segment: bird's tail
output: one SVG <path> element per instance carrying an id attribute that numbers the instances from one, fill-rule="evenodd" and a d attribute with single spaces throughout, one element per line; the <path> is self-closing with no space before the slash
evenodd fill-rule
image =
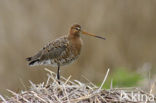
<path id="1" fill-rule="evenodd" d="M 25 59 L 30 62 L 29 63 L 28 65 L 31 66 L 35 66 L 33 65 L 38 64 L 39 60 L 40 59 L 33 60 L 32 57 L 29 57 Z"/>
<path id="2" fill-rule="evenodd" d="M 32 57 L 30 57 L 26 58 L 27 61 L 31 61 L 32 59 Z"/>

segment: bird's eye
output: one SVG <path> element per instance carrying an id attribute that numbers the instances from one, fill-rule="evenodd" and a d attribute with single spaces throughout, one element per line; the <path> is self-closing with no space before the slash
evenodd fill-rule
<path id="1" fill-rule="evenodd" d="M 76 30 L 80 30 L 80 28 L 78 27 L 75 28 Z"/>

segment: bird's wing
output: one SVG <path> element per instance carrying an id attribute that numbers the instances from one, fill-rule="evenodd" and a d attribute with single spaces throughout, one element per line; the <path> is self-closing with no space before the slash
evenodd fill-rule
<path id="1" fill-rule="evenodd" d="M 35 55 L 26 59 L 31 62 L 29 64 L 29 65 L 34 64 L 36 62 L 40 62 L 57 58 L 58 57 L 65 51 L 67 47 L 69 42 L 68 42 L 67 38 L 63 37 L 65 38 L 60 38 L 55 40 L 55 41 L 52 42 L 47 45 L 44 46 L 43 49 L 42 49 Z"/>
<path id="2" fill-rule="evenodd" d="M 55 41 L 51 43 L 50 43 L 46 46 L 43 48 L 43 50 L 42 54 L 40 58 L 41 62 L 43 60 L 54 59 L 58 57 L 62 54 L 62 52 L 66 50 L 68 43 L 67 41 L 63 39 L 60 39 Z"/>

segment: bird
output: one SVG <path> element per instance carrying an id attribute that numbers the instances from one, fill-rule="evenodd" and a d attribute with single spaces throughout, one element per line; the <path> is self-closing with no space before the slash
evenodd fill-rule
<path id="1" fill-rule="evenodd" d="M 105 40 L 105 38 L 100 36 L 83 31 L 80 25 L 79 24 L 75 24 L 71 26 L 70 30 L 68 35 L 66 35 L 62 36 L 57 39 L 54 40 L 50 42 L 46 45 L 33 56 L 26 58 L 26 60 L 30 63 L 27 65 L 31 66 L 42 65 L 49 65 L 53 67 L 57 67 L 57 78 L 59 85 L 60 83 L 60 67 L 66 65 L 70 64 L 76 60 L 79 56 L 81 52 L 82 44 L 81 34 L 92 36 L 98 38 Z"/>

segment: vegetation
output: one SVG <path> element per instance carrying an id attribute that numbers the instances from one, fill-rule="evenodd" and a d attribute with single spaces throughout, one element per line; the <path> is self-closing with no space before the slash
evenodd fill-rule
<path id="1" fill-rule="evenodd" d="M 47 69 L 44 69 L 49 72 L 47 81 L 45 84 L 44 82 L 37 85 L 33 83 L 30 80 L 31 85 L 31 89 L 27 90 L 28 91 L 23 91 L 20 93 L 16 93 L 10 90 L 7 90 L 13 94 L 13 96 L 9 98 L 4 98 L 4 97 L 0 95 L 1 101 L 3 103 L 96 103 L 119 103 L 117 102 L 126 103 L 134 103 L 134 101 L 132 98 L 131 92 L 140 93 L 140 94 L 149 96 L 150 98 L 156 99 L 156 98 L 152 97 L 152 95 L 141 90 L 142 89 L 134 88 L 121 89 L 123 88 L 115 89 L 113 89 L 113 88 L 105 90 L 101 88 L 104 85 L 105 81 L 107 78 L 109 72 L 108 70 L 105 77 L 100 87 L 98 87 L 92 83 L 90 82 L 88 82 L 88 84 L 81 83 L 81 82 L 76 80 L 74 81 L 70 81 L 71 76 L 68 78 L 61 77 L 61 85 L 59 85 L 57 79 L 55 79 L 56 75 L 56 74 L 51 71 Z M 123 98 L 122 93 L 127 94 L 127 95 L 128 96 Z M 140 101 L 135 101 L 135 103 L 140 103 Z"/>
<path id="2" fill-rule="evenodd" d="M 129 69 L 125 68 L 117 68 L 112 74 L 110 77 L 108 77 L 106 84 L 105 83 L 104 88 L 110 88 L 111 81 L 113 86 L 114 87 L 132 87 L 137 86 L 140 81 L 143 80 L 143 76 L 140 74 L 136 72 L 130 71 Z"/>

